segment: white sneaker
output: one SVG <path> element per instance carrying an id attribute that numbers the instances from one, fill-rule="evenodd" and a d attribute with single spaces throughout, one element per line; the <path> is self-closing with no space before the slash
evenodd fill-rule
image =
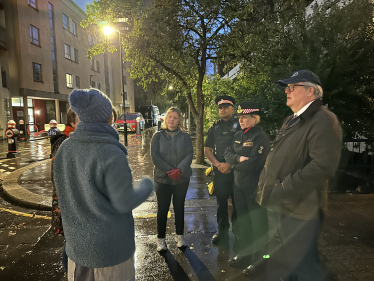
<path id="1" fill-rule="evenodd" d="M 178 248 L 186 247 L 187 245 L 187 244 L 184 239 L 184 236 L 182 235 L 177 235 L 177 244 Z"/>
<path id="2" fill-rule="evenodd" d="M 165 251 L 167 250 L 167 246 L 165 240 L 165 238 L 157 238 L 157 251 L 162 252 L 160 251 Z"/>

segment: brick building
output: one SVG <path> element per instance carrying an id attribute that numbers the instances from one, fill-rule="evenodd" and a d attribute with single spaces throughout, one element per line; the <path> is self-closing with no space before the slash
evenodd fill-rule
<path id="1" fill-rule="evenodd" d="M 4 128 L 7 121 L 13 118 L 17 123 L 22 118 L 26 123 L 35 124 L 40 131 L 52 119 L 56 119 L 58 123 L 66 123 L 66 112 L 69 107 L 68 100 L 69 93 L 75 88 L 97 88 L 104 92 L 111 98 L 118 113 L 124 112 L 123 103 L 126 111 L 134 111 L 134 84 L 125 68 L 127 63 L 122 64 L 124 68 L 123 86 L 124 97 L 121 96 L 121 62 L 119 58 L 119 52 L 101 54 L 90 60 L 86 56 L 88 49 L 96 43 L 97 37 L 88 30 L 81 27 L 80 22 L 86 17 L 83 11 L 72 0 L 0 0 L 0 63 L 1 71 L 0 102 L 0 136 L 4 136 Z M 101 32 L 96 31 L 96 35 Z"/>

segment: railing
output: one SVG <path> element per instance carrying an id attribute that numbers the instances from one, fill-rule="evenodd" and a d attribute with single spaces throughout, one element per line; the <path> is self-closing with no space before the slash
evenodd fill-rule
<path id="1" fill-rule="evenodd" d="M 338 192 L 361 192 L 370 193 L 374 192 L 374 140 L 364 139 L 347 139 L 343 141 L 341 157 L 337 173 L 330 183 L 329 191 Z"/>
<path id="2" fill-rule="evenodd" d="M 339 168 L 344 169 L 351 168 L 360 169 L 364 172 L 370 173 L 374 173 L 374 140 L 362 139 L 352 139 L 348 140 L 344 140 L 343 145 L 340 164 L 339 163 Z"/>

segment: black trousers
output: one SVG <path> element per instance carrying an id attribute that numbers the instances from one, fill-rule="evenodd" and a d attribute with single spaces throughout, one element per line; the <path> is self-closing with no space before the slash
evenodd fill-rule
<path id="1" fill-rule="evenodd" d="M 237 219 L 237 215 L 235 205 L 234 192 L 233 188 L 234 180 L 234 175 L 233 171 L 227 174 L 222 173 L 215 167 L 213 167 L 214 174 L 213 177 L 213 183 L 216 197 L 217 205 L 217 222 L 219 231 L 228 231 L 230 226 L 229 222 L 228 209 L 228 200 L 231 196 L 232 200 L 233 209 L 231 218 L 232 226 L 232 230 L 235 235 L 237 234 L 236 225 Z"/>
<path id="2" fill-rule="evenodd" d="M 174 185 L 163 184 L 161 183 L 156 183 L 156 192 L 158 208 L 157 213 L 157 222 L 158 238 L 165 238 L 166 232 L 167 218 L 172 196 L 173 198 L 173 204 L 175 216 L 176 235 L 183 235 L 184 231 L 184 204 L 189 182 L 180 184 Z"/>
<path id="3" fill-rule="evenodd" d="M 295 280 L 302 281 L 321 281 L 325 279 L 326 273 L 321 265 L 318 252 L 318 238 L 322 223 L 323 218 L 322 214 L 310 220 L 303 220 L 284 215 L 279 213 L 268 210 L 268 214 L 271 240 L 270 247 L 271 265 L 274 267 L 271 274 L 269 270 L 269 280 L 283 280 L 291 281 Z M 282 268 L 275 268 L 280 266 L 281 264 Z"/>
<path id="4" fill-rule="evenodd" d="M 267 211 L 258 205 L 256 201 L 251 196 L 253 192 L 249 192 L 248 188 L 241 187 L 234 185 L 234 192 L 238 219 L 239 235 L 240 249 L 238 255 L 244 256 L 248 255 L 252 255 L 252 264 L 256 265 L 263 261 L 263 256 L 268 254 L 268 246 L 269 240 Z"/>

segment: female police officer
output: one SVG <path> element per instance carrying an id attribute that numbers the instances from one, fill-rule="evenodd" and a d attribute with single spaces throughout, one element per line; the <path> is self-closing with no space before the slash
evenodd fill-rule
<path id="1" fill-rule="evenodd" d="M 267 155 L 270 150 L 270 144 L 267 135 L 257 125 L 260 120 L 261 111 L 255 102 L 245 101 L 238 106 L 236 115 L 239 116 L 239 123 L 242 130 L 236 132 L 232 145 L 225 150 L 225 159 L 231 166 L 234 171 L 234 195 L 238 219 L 239 237 L 240 249 L 237 255 L 228 261 L 231 266 L 245 266 L 250 265 L 242 272 L 246 275 L 255 274 L 265 265 L 263 258 L 267 254 L 268 236 L 268 226 L 266 210 L 261 208 L 256 202 L 253 197 L 257 186 L 259 177 Z"/>

